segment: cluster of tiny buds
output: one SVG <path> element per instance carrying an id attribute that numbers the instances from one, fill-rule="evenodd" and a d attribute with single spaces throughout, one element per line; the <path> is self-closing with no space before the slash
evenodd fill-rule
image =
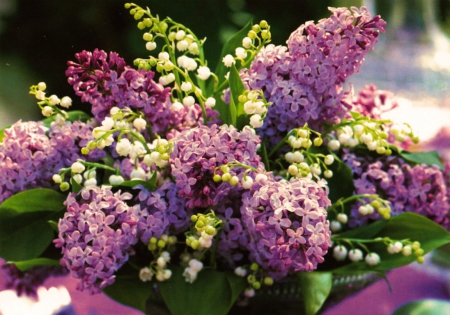
<path id="1" fill-rule="evenodd" d="M 177 240 L 176 236 L 170 236 L 166 234 L 162 234 L 159 238 L 151 237 L 148 243 L 148 249 L 153 255 L 154 259 L 150 263 L 148 267 L 145 267 L 140 270 L 139 276 L 142 281 L 151 281 L 154 275 L 157 281 L 164 281 L 170 278 L 172 274 L 171 270 L 167 268 L 171 258 L 170 254 L 169 249 L 172 245 L 176 244 Z"/>
<path id="2" fill-rule="evenodd" d="M 186 233 L 186 244 L 190 247 L 195 250 L 207 249 L 212 246 L 212 241 L 213 237 L 217 234 L 217 226 L 221 226 L 222 222 L 219 218 L 212 213 L 204 214 L 199 213 L 199 214 L 191 216 L 191 220 L 194 225 L 190 232 Z"/>
<path id="3" fill-rule="evenodd" d="M 64 180 L 65 178 L 65 174 L 70 170 L 71 179 L 79 185 L 83 185 L 84 187 L 93 186 L 97 186 L 96 172 L 95 168 L 86 169 L 86 167 L 81 160 L 73 163 L 70 168 L 61 169 L 59 174 L 55 174 L 51 177 L 55 183 L 60 185 L 60 191 L 66 191 L 70 188 L 70 184 Z"/>
<path id="4" fill-rule="evenodd" d="M 358 213 L 362 215 L 367 216 L 371 215 L 376 211 L 386 220 L 390 218 L 391 216 L 391 211 L 390 206 L 388 202 L 382 199 L 377 198 L 369 203 L 366 203 L 358 207 Z"/>
<path id="5" fill-rule="evenodd" d="M 341 230 L 342 229 L 342 225 L 344 225 L 348 223 L 348 218 L 347 214 L 343 213 L 339 213 L 336 215 L 336 219 L 331 221 L 330 224 L 330 228 L 332 232 L 337 232 Z"/>
<path id="6" fill-rule="evenodd" d="M 39 100 L 38 104 L 41 110 L 42 115 L 46 117 L 50 117 L 57 113 L 62 114 L 67 119 L 67 113 L 63 110 L 58 109 L 57 106 L 58 105 L 64 108 L 68 108 L 72 105 L 72 101 L 70 97 L 66 96 L 60 99 L 59 97 L 54 94 L 48 97 L 45 96 L 46 85 L 45 82 L 39 82 L 38 84 L 30 87 L 30 94 L 33 94 Z"/>
<path id="7" fill-rule="evenodd" d="M 271 286 L 274 282 L 273 278 L 263 275 L 262 271 L 257 263 L 252 263 L 248 269 L 242 266 L 235 268 L 234 272 L 237 276 L 242 277 L 247 277 L 247 281 L 249 286 L 244 292 L 245 297 L 253 297 L 255 294 L 255 290 L 259 290 L 262 285 Z"/>
<path id="8" fill-rule="evenodd" d="M 246 114 L 250 116 L 250 125 L 254 128 L 258 128 L 262 127 L 264 118 L 266 117 L 268 109 L 268 105 L 272 104 L 266 101 L 261 90 L 255 91 L 246 91 L 241 95 L 239 96 L 238 101 L 243 104 L 243 107 Z"/>
<path id="9" fill-rule="evenodd" d="M 267 180 L 267 175 L 263 173 L 257 173 L 257 170 L 247 166 L 240 163 L 231 163 L 226 164 L 222 165 L 216 168 L 213 177 L 214 182 L 228 182 L 231 186 L 235 186 L 240 183 L 244 189 L 251 189 L 254 183 L 261 185 L 265 185 L 264 184 Z M 236 166 L 237 167 L 243 167 L 248 169 L 244 172 L 241 180 L 239 180 L 239 177 L 231 174 L 231 168 Z M 255 172 L 256 174 L 254 178 L 248 173 Z"/>
<path id="10" fill-rule="evenodd" d="M 364 260 L 368 266 L 373 266 L 379 264 L 380 260 L 380 256 L 374 252 L 370 252 L 364 257 L 363 251 L 357 248 L 353 248 L 349 251 L 344 245 L 341 244 L 334 247 L 333 252 L 333 257 L 338 261 L 344 261 L 348 257 L 352 262 L 356 262 Z"/>
<path id="11" fill-rule="evenodd" d="M 197 278 L 198 274 L 203 268 L 203 263 L 199 260 L 193 258 L 188 261 L 188 265 L 185 269 L 183 273 L 183 275 L 185 278 L 186 282 L 191 283 L 193 283 Z"/>
<path id="12" fill-rule="evenodd" d="M 420 242 L 415 241 L 413 242 L 407 241 L 409 240 L 403 241 L 394 241 L 387 238 L 383 240 L 387 246 L 387 252 L 390 254 L 402 253 L 402 255 L 407 256 L 411 256 L 409 255 L 414 254 L 416 258 L 417 262 L 422 263 L 424 262 L 424 251 L 421 247 Z"/>
<path id="13" fill-rule="evenodd" d="M 319 177 L 322 173 L 322 169 L 324 170 L 323 175 L 326 178 L 331 178 L 333 174 L 332 170 L 328 169 L 328 166 L 334 163 L 335 159 L 334 155 L 330 154 L 326 155 L 312 153 L 307 151 L 313 144 L 318 147 L 322 145 L 323 141 L 319 134 L 312 142 L 310 138 L 313 131 L 306 126 L 305 127 L 294 129 L 292 134 L 288 137 L 287 142 L 294 150 L 286 153 L 284 157 L 289 164 L 287 171 L 290 175 L 299 178 L 303 178 L 305 177 L 310 178 L 314 175 Z M 305 159 L 305 153 L 307 156 Z"/>
<path id="14" fill-rule="evenodd" d="M 270 27 L 267 22 L 268 21 L 263 20 L 258 24 L 254 24 L 251 29 L 248 33 L 246 37 L 243 38 L 242 43 L 242 47 L 237 47 L 235 50 L 235 56 L 228 54 L 223 57 L 222 61 L 227 68 L 231 67 L 238 59 L 243 65 L 248 55 L 248 52 L 251 52 L 252 54 L 256 53 L 257 47 L 266 43 L 270 42 L 271 38 Z M 259 45 L 255 45 L 255 40 L 259 41 Z"/>

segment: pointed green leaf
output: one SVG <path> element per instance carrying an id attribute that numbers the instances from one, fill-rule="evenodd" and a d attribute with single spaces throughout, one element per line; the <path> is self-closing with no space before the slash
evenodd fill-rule
<path id="1" fill-rule="evenodd" d="M 246 113 L 245 113 L 243 104 L 239 102 L 239 96 L 245 91 L 245 87 L 241 79 L 238 71 L 234 64 L 230 69 L 229 81 L 230 83 L 230 110 L 232 102 L 235 108 L 235 113 L 232 112 L 231 115 L 233 123 L 232 123 L 237 129 L 241 130 L 244 126 L 248 124 L 249 119 Z"/>
<path id="2" fill-rule="evenodd" d="M 26 271 L 34 267 L 41 266 L 61 266 L 59 260 L 52 259 L 46 258 L 35 258 L 37 259 L 33 259 L 24 261 L 15 261 L 13 262 L 20 271 Z"/>
<path id="3" fill-rule="evenodd" d="M 51 243 L 54 237 L 54 233 L 52 228 L 48 221 L 57 219 L 63 216 L 65 196 L 57 192 L 50 189 L 31 189 L 14 195 L 4 201 L 0 206 L 0 256 L 11 261 L 21 261 L 33 259 L 39 257 Z"/>
<path id="4" fill-rule="evenodd" d="M 297 272 L 300 281 L 301 291 L 304 303 L 305 311 L 305 315 L 315 315 L 320 309 L 329 295 L 331 291 L 332 287 L 332 274 L 327 272 Z"/>
<path id="5" fill-rule="evenodd" d="M 43 211 L 44 212 L 57 212 L 64 208 L 63 202 L 66 200 L 66 196 L 52 189 L 40 188 L 23 191 L 16 194 L 3 201 L 3 202 L 0 206 L 0 218 L 11 215 L 16 215 L 24 213 L 30 213 Z"/>
<path id="6" fill-rule="evenodd" d="M 338 159 L 334 159 L 336 160 L 328 167 L 333 172 L 333 176 L 327 180 L 329 188 L 329 197 L 332 203 L 333 203 L 342 198 L 350 197 L 353 193 L 355 189 L 353 179 L 353 175 L 351 170 L 345 163 Z"/>
<path id="7" fill-rule="evenodd" d="M 236 294 L 232 292 L 229 281 L 230 279 L 225 273 L 216 271 L 211 269 L 203 269 L 198 275 L 197 279 L 192 283 L 188 283 L 182 275 L 184 270 L 183 268 L 176 266 L 171 266 L 172 274 L 171 278 L 163 282 L 157 283 L 161 293 L 167 306 L 173 315 L 197 315 L 202 314 L 226 315 L 233 304 L 233 299 Z"/>
<path id="8" fill-rule="evenodd" d="M 242 39 L 247 36 L 248 31 L 251 30 L 252 25 L 252 21 L 249 21 L 245 26 L 228 40 L 225 44 L 222 50 L 219 61 L 216 68 L 215 73 L 219 79 L 218 86 L 222 86 L 223 88 L 215 91 L 215 94 L 227 87 L 222 85 L 223 81 L 225 81 L 225 76 L 229 69 L 223 64 L 222 60 L 224 56 L 228 54 L 235 55 L 235 49 L 242 46 Z"/>
<path id="9" fill-rule="evenodd" d="M 412 162 L 419 164 L 436 165 L 442 170 L 444 169 L 444 168 L 440 160 L 439 154 L 437 151 L 423 152 L 414 152 L 402 151 L 398 154 L 406 160 Z"/>
<path id="10" fill-rule="evenodd" d="M 420 242 L 422 250 L 427 253 L 445 244 L 450 243 L 450 233 L 442 227 L 431 220 L 415 213 L 406 212 L 394 217 L 387 221 L 383 221 L 375 222 L 376 230 L 370 225 L 353 231 L 340 234 L 339 236 L 367 239 L 381 237 L 388 237 L 394 240 L 402 240 L 407 239 Z M 369 267 L 366 263 L 361 261 L 345 265 L 333 270 L 334 273 L 341 273 L 345 274 L 352 273 L 385 271 L 405 265 L 415 261 L 414 253 L 409 256 L 404 256 L 400 253 L 396 254 L 388 254 L 385 244 L 379 243 L 368 245 L 369 249 L 379 254 L 381 259 L 379 264 L 373 267 Z M 377 229 L 379 231 L 374 233 Z"/>
<path id="11" fill-rule="evenodd" d="M 426 299 L 422 300 L 411 302 L 405 304 L 396 309 L 391 315 L 431 315 L 429 314 L 438 315 L 446 315 L 450 314 L 450 302 L 448 301 L 433 299 Z"/>

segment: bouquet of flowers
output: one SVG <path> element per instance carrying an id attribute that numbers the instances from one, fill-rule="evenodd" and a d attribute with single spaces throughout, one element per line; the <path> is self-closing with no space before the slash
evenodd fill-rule
<path id="1" fill-rule="evenodd" d="M 450 241 L 449 166 L 443 166 L 435 152 L 408 152 L 408 147 L 419 140 L 409 125 L 382 119 L 381 114 L 397 106 L 394 94 L 369 85 L 356 94 L 345 84 L 349 76 L 358 72 L 366 54 L 373 48 L 386 23 L 378 16 L 373 16 L 364 8 L 330 8 L 331 16 L 316 22 L 307 22 L 292 33 L 285 46 L 273 46 L 268 22 L 249 23 L 225 44 L 218 67 L 212 72 L 205 57 L 204 44 L 190 29 L 168 18 L 161 19 L 149 10 L 127 2 L 125 7 L 137 21 L 150 56 L 136 59 L 131 67 L 117 53 L 98 50 L 77 52 L 74 61 L 69 61 L 66 75 L 76 94 L 86 106 L 86 111 L 68 111 L 73 101 L 68 97 L 48 96 L 46 84 L 42 82 L 30 88 L 46 118 L 39 122 L 18 122 L 2 130 L 0 140 L 0 257 L 4 257 L 14 288 L 29 293 L 45 276 L 56 273 L 69 273 L 79 281 L 78 288 L 94 294 L 103 291 L 118 301 L 145 311 L 148 306 L 163 305 L 173 314 L 225 314 L 237 303 L 249 302 L 263 290 L 288 279 L 300 287 L 306 314 L 314 314 L 321 308 L 332 288 L 333 276 L 372 273 L 383 275 L 386 271 L 415 261 L 422 262 L 426 253 Z"/>

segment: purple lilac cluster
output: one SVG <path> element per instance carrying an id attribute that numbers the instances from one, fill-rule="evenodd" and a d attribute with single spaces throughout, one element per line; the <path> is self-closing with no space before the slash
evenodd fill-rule
<path id="1" fill-rule="evenodd" d="M 243 227 L 248 231 L 250 239 L 248 247 L 250 252 L 249 257 L 252 262 L 256 262 L 276 280 L 298 271 L 311 271 L 315 269 L 318 263 L 324 262 L 324 256 L 331 245 L 329 225 L 326 208 L 332 204 L 328 198 L 327 182 L 320 180 L 316 182 L 307 178 L 289 180 L 269 178 L 266 182 L 255 183 L 250 191 L 246 191 L 243 195 L 243 204 L 241 208 Z"/>
<path id="2" fill-rule="evenodd" d="M 186 207 L 192 209 L 197 207 L 204 208 L 217 204 L 229 192 L 232 187 L 228 182 L 215 182 L 213 178 L 214 174 L 222 175 L 221 171 L 217 168 L 228 163 L 238 162 L 257 169 L 264 169 L 260 156 L 256 152 L 260 140 L 250 127 L 246 127 L 240 132 L 233 126 L 223 125 L 219 126 L 215 125 L 209 126 L 202 126 L 184 130 L 173 137 L 174 148 L 169 161 L 172 171 L 172 175 L 179 190 L 179 195 L 186 199 Z M 241 179 L 245 169 L 241 167 L 231 168 L 230 174 Z M 239 189 L 239 184 L 232 188 Z"/>
<path id="3" fill-rule="evenodd" d="M 430 166 L 423 164 L 411 166 L 405 162 L 401 157 L 390 156 L 374 159 L 367 156 L 363 157 L 347 152 L 342 156 L 342 160 L 353 170 L 355 188 L 356 188 L 355 194 L 378 194 L 390 202 L 391 210 L 391 215 L 395 216 L 403 212 L 414 212 L 425 216 L 448 229 L 450 228 L 450 205 L 448 201 L 448 189 L 444 173 L 436 166 Z M 354 227 L 368 224 L 371 220 L 378 220 L 382 218 L 376 211 L 371 215 L 363 215 L 359 214 L 358 209 L 362 203 L 358 202 L 351 208 L 351 217 L 349 221 L 349 226 Z"/>
<path id="4" fill-rule="evenodd" d="M 172 129 L 177 129 L 198 124 L 201 119 L 202 112 L 199 105 L 189 107 L 182 105 L 175 107 L 170 100 L 170 88 L 165 88 L 153 80 L 155 75 L 153 71 L 142 69 L 138 70 L 126 65 L 124 60 L 116 53 L 112 52 L 109 54 L 96 48 L 93 52 L 83 51 L 75 55 L 77 62 L 69 61 L 66 73 L 69 82 L 83 102 L 88 102 L 92 105 L 91 110 L 96 121 L 100 122 L 109 115 L 111 107 L 128 108 L 143 113 L 153 132 L 162 135 Z M 209 117 L 214 117 L 219 114 L 215 111 L 208 108 L 207 112 Z"/>
<path id="5" fill-rule="evenodd" d="M 135 187 L 141 190 L 138 192 L 137 199 L 141 209 L 139 217 L 138 228 L 140 239 L 144 244 L 148 244 L 150 237 L 159 237 L 164 234 L 176 235 L 187 230 L 191 221 L 190 218 L 193 212 L 184 207 L 185 200 L 178 195 L 179 188 L 172 181 L 166 181 L 159 188 L 154 191 L 149 191 L 142 187 Z"/>
<path id="6" fill-rule="evenodd" d="M 36 294 L 38 287 L 42 285 L 46 279 L 50 277 L 61 276 L 68 274 L 68 270 L 64 267 L 60 266 L 40 266 L 34 267 L 26 271 L 22 271 L 17 268 L 13 263 L 7 263 L 0 267 L 2 268 L 6 277 L 6 288 L 15 290 L 19 296 L 23 294 L 29 296 L 37 297 L 37 294 Z"/>
<path id="7" fill-rule="evenodd" d="M 133 198 L 129 193 L 112 192 L 110 188 L 102 188 L 91 186 L 81 190 L 78 195 L 70 193 L 65 203 L 67 210 L 58 224 L 59 236 L 54 242 L 57 248 L 62 248 L 62 255 L 61 264 L 69 270 L 72 276 L 81 280 L 78 287 L 81 290 L 88 290 L 92 293 L 96 293 L 106 286 L 112 284 L 115 279 L 114 273 L 128 260 L 129 255 L 133 253 L 132 245 L 136 244 L 138 240 L 139 205 L 131 207 L 125 202 Z"/>
<path id="8" fill-rule="evenodd" d="M 4 138 L 0 145 L 0 187 L 0 203 L 15 193 L 32 188 L 52 187 L 52 177 L 61 168 L 69 166 L 81 157 L 81 147 L 85 145 L 87 141 L 91 139 L 92 126 L 81 122 L 67 122 L 62 125 L 53 123 L 49 130 L 42 122 L 18 122 L 4 130 Z M 103 157 L 103 152 L 99 150 L 93 150 L 89 157 L 93 160 Z"/>
<path id="9" fill-rule="evenodd" d="M 218 244 L 218 249 L 217 254 L 220 260 L 224 262 L 228 268 L 234 268 L 246 261 L 244 259 L 248 253 L 249 243 L 250 239 L 248 230 L 244 226 L 240 212 L 240 208 L 242 205 L 242 195 L 243 191 L 232 191 L 214 209 L 215 213 L 223 222 L 223 227 L 220 234 L 220 238 Z"/>
<path id="10" fill-rule="evenodd" d="M 311 128 L 321 131 L 326 122 L 335 122 L 344 117 L 349 108 L 349 104 L 342 100 L 348 93 L 343 90 L 343 84 L 349 76 L 359 71 L 365 56 L 378 40 L 379 32 L 384 32 L 385 22 L 378 16 L 371 17 L 370 13 L 364 7 L 360 9 L 352 8 L 353 13 L 345 8 L 330 9 L 332 13 L 331 17 L 321 20 L 316 24 L 309 22 L 301 26 L 291 34 L 287 42 L 287 47 L 269 45 L 261 50 L 254 60 L 250 68 L 241 71 L 241 76 L 245 84 L 251 89 L 262 89 L 268 101 L 274 103 L 269 108 L 268 114 L 261 129 L 261 135 L 272 145 L 277 144 L 288 131 L 308 123 Z"/>

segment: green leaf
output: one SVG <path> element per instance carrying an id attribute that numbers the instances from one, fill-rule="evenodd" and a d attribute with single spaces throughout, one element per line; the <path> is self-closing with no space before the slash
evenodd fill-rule
<path id="1" fill-rule="evenodd" d="M 353 175 L 351 170 L 345 163 L 340 160 L 336 158 L 334 162 L 328 168 L 333 172 L 333 176 L 327 180 L 329 188 L 329 197 L 332 203 L 337 201 L 342 198 L 350 197 L 353 193 L 355 189 L 353 179 Z"/>
<path id="2" fill-rule="evenodd" d="M 214 72 L 217 76 L 219 81 L 218 84 L 219 88 L 220 86 L 224 87 L 215 91 L 215 95 L 227 86 L 222 86 L 223 81 L 225 81 L 225 76 L 229 69 L 223 64 L 222 60 L 224 56 L 228 54 L 235 55 L 235 49 L 242 46 L 242 39 L 247 36 L 248 31 L 251 30 L 253 23 L 252 21 L 249 21 L 242 29 L 235 34 L 227 41 L 223 47 L 215 72 Z"/>
<path id="3" fill-rule="evenodd" d="M 332 274 L 328 272 L 298 272 L 297 274 L 300 280 L 301 291 L 304 303 L 305 311 L 305 315 L 313 315 L 317 313 L 320 309 L 326 300 L 330 293 L 332 288 Z"/>
<path id="4" fill-rule="evenodd" d="M 104 288 L 103 292 L 116 301 L 123 304 L 137 309 L 146 312 L 146 307 L 148 299 L 152 296 L 153 288 L 153 282 L 144 282 L 139 279 L 139 270 L 134 269 L 128 264 L 126 264 L 117 272 L 115 282 L 111 285 Z"/>
<path id="5" fill-rule="evenodd" d="M 69 111 L 68 113 L 68 117 L 66 120 L 73 122 L 76 121 L 81 121 L 85 122 L 89 120 L 91 117 L 86 113 L 82 111 L 78 110 L 73 110 L 75 111 Z M 42 120 L 43 121 L 45 125 L 49 126 L 51 123 L 51 122 L 55 121 L 56 117 L 57 116 L 53 116 Z"/>
<path id="6" fill-rule="evenodd" d="M 37 212 L 43 211 L 46 212 L 57 212 L 64 208 L 63 202 L 66 200 L 66 196 L 54 190 L 45 188 L 38 188 L 24 191 L 16 194 L 3 201 L 3 202 L 0 206 L 0 218 L 4 216 L 8 213 L 11 215 L 16 215 L 24 213 Z"/>
<path id="7" fill-rule="evenodd" d="M 182 275 L 184 270 L 183 268 L 176 266 L 171 266 L 172 274 L 171 278 L 163 282 L 157 283 L 161 293 L 167 306 L 173 315 L 205 315 L 209 314 L 220 315 L 226 315 L 234 303 L 240 289 L 239 281 L 222 272 L 217 271 L 210 269 L 203 269 L 198 275 L 197 279 L 192 283 L 188 283 Z M 230 280 L 233 282 L 230 287 Z"/>
<path id="8" fill-rule="evenodd" d="M 400 151 L 399 154 L 401 157 L 408 161 L 419 164 L 436 165 L 437 165 L 442 171 L 444 168 L 440 160 L 439 154 L 437 151 L 423 152 L 416 152 Z"/>
<path id="9" fill-rule="evenodd" d="M 225 274 L 227 278 L 232 295 L 231 296 L 231 305 L 235 304 L 234 303 L 247 286 L 248 285 L 247 280 L 243 278 L 236 275 L 234 273 L 226 272 Z"/>
<path id="10" fill-rule="evenodd" d="M 50 220 L 56 220 L 63 216 L 65 196 L 57 192 L 50 189 L 31 189 L 14 195 L 4 201 L 0 206 L 0 257 L 10 261 L 24 261 L 33 259 L 39 257 L 51 243 L 54 237 L 54 233 L 52 227 L 48 222 Z"/>
<path id="11" fill-rule="evenodd" d="M 26 271 L 34 267 L 39 266 L 60 266 L 60 261 L 58 260 L 46 258 L 35 258 L 37 259 L 33 259 L 25 261 L 15 261 L 13 262 L 20 271 Z"/>
<path id="12" fill-rule="evenodd" d="M 221 119 L 223 124 L 229 125 L 233 123 L 231 123 L 230 109 L 230 105 L 225 103 L 220 96 L 218 97 L 216 97 L 216 104 L 213 108 L 219 112 L 220 119 Z"/>
<path id="13" fill-rule="evenodd" d="M 245 87 L 239 75 L 239 73 L 235 66 L 236 65 L 232 65 L 230 69 L 229 81 L 230 83 L 230 108 L 232 123 L 240 131 L 244 126 L 248 124 L 249 119 L 246 113 L 245 113 L 243 104 L 239 102 L 238 97 L 245 91 Z M 235 107 L 232 111 L 232 103 Z"/>
<path id="14" fill-rule="evenodd" d="M 0 129 L 0 142 L 3 142 L 4 136 L 4 130 L 12 126 L 9 126 L 11 125 L 4 127 Z"/>
<path id="15" fill-rule="evenodd" d="M 450 314 L 450 302 L 448 301 L 433 299 L 423 299 L 425 300 L 416 301 L 407 303 L 401 306 L 394 311 L 392 315 L 431 315 L 429 314 L 438 315 L 446 315 Z"/>
<path id="16" fill-rule="evenodd" d="M 77 193 L 84 187 L 81 185 L 72 178 L 70 179 L 70 183 L 72 187 L 72 191 L 73 193 Z"/>
<path id="17" fill-rule="evenodd" d="M 120 187 L 120 186 L 133 188 L 139 185 L 143 186 L 145 188 L 150 191 L 154 191 L 156 188 L 156 173 L 154 173 L 154 175 L 150 179 L 146 181 L 137 179 L 133 180 L 125 181 L 121 183 L 118 185 L 112 185 L 115 186 Z"/>
<path id="18" fill-rule="evenodd" d="M 387 221 L 380 221 L 373 224 L 375 228 L 371 225 L 348 232 L 340 234 L 339 236 L 367 239 L 381 237 L 388 237 L 394 240 L 402 240 L 407 239 L 420 242 L 422 248 L 425 254 L 445 244 L 450 243 L 450 233 L 442 227 L 431 220 L 415 213 L 407 212 L 396 216 Z M 396 254 L 389 254 L 386 249 L 385 245 L 381 243 L 367 245 L 370 250 L 378 253 L 381 259 L 380 263 L 373 267 L 369 267 L 364 261 L 347 264 L 332 271 L 335 273 L 359 273 L 363 271 L 368 272 L 380 272 L 396 268 L 410 263 L 416 260 L 414 254 L 408 256 L 404 256 L 400 253 Z"/>

